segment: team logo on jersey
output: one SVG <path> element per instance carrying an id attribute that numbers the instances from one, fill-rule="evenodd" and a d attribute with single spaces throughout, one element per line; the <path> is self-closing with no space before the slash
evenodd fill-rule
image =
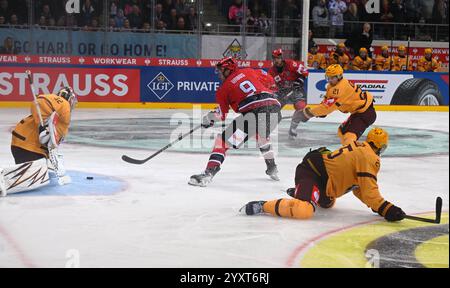
<path id="1" fill-rule="evenodd" d="M 336 103 L 337 101 L 337 99 L 335 98 L 326 98 L 326 100 L 325 98 L 323 102 L 326 106 L 330 107 Z"/>
<path id="2" fill-rule="evenodd" d="M 152 80 L 152 81 L 147 84 L 147 86 L 154 95 L 160 100 L 161 100 L 175 87 L 173 83 L 161 72 Z"/>

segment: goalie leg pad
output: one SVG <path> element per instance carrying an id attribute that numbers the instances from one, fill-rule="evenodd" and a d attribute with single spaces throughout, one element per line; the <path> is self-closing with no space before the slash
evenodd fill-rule
<path id="1" fill-rule="evenodd" d="M 48 169 L 46 159 L 41 159 L 39 160 L 25 163 L 8 168 L 5 168 L 0 171 L 0 188 L 2 196 L 6 196 L 8 194 L 29 191 L 48 185 L 50 180 L 49 181 Z"/>

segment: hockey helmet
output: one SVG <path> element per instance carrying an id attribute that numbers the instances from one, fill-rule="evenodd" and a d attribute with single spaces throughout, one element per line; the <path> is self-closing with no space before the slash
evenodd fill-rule
<path id="1" fill-rule="evenodd" d="M 361 56 L 364 52 L 365 57 L 366 56 L 368 55 L 368 51 L 367 48 L 363 47 L 361 48 L 360 48 L 359 53 Z"/>
<path id="2" fill-rule="evenodd" d="M 236 61 L 233 57 L 226 57 L 219 61 L 216 66 L 218 69 L 222 68 L 230 70 L 231 72 L 235 71 L 238 67 L 238 65 Z"/>
<path id="3" fill-rule="evenodd" d="M 280 48 L 281 49 L 277 49 L 273 50 L 272 55 L 273 58 L 278 58 L 283 56 L 283 50 Z"/>
<path id="4" fill-rule="evenodd" d="M 380 155 L 382 153 L 386 150 L 389 140 L 389 135 L 384 129 L 376 127 L 369 131 L 366 141 L 378 149 Z"/>
<path id="5" fill-rule="evenodd" d="M 404 45 L 400 45 L 398 49 L 399 53 L 400 51 L 405 52 L 406 52 L 406 47 Z"/>
<path id="6" fill-rule="evenodd" d="M 77 98 L 71 87 L 68 86 L 63 88 L 57 93 L 57 96 L 59 96 L 63 98 L 69 102 L 71 109 L 72 110 L 73 110 L 78 102 Z"/>
<path id="7" fill-rule="evenodd" d="M 327 80 L 334 77 L 342 78 L 344 71 L 340 64 L 334 64 L 332 65 L 330 65 L 326 70 L 325 75 L 327 79 Z"/>
<path id="8" fill-rule="evenodd" d="M 432 48 L 428 48 L 424 50 L 424 54 L 427 55 L 428 54 L 432 55 L 433 53 L 433 49 Z"/>
<path id="9" fill-rule="evenodd" d="M 384 52 L 385 52 L 389 51 L 389 47 L 385 45 L 386 46 L 382 46 L 381 50 Z"/>

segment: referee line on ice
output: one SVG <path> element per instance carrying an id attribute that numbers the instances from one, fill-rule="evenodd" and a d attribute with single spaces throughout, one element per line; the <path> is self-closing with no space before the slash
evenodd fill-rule
<path id="1" fill-rule="evenodd" d="M 11 246 L 14 251 L 14 253 L 20 262 L 27 268 L 35 268 L 37 267 L 32 261 L 25 253 L 23 249 L 19 246 L 18 242 L 14 240 L 14 239 L 11 235 L 1 223 L 0 224 L 0 236 L 7 241 L 7 243 Z"/>

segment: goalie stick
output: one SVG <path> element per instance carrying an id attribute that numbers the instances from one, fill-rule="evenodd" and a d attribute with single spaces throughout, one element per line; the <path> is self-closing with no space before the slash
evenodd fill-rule
<path id="1" fill-rule="evenodd" d="M 407 215 L 406 214 L 405 219 L 429 223 L 440 224 L 441 220 L 442 206 L 442 199 L 441 197 L 437 197 L 436 202 L 436 209 L 435 213 L 436 213 L 435 219 L 431 219 L 413 216 Z"/>
<path id="2" fill-rule="evenodd" d="M 190 135 L 194 132 L 202 127 L 202 125 L 199 125 L 192 129 L 188 132 L 184 134 L 179 136 L 176 140 L 170 143 L 153 154 L 147 158 L 142 160 L 135 159 L 125 155 L 122 156 L 122 160 L 128 163 L 133 164 L 140 165 L 145 163 L 152 159 L 164 151 L 168 149 L 174 145 L 175 144 L 182 140 L 186 137 Z"/>

